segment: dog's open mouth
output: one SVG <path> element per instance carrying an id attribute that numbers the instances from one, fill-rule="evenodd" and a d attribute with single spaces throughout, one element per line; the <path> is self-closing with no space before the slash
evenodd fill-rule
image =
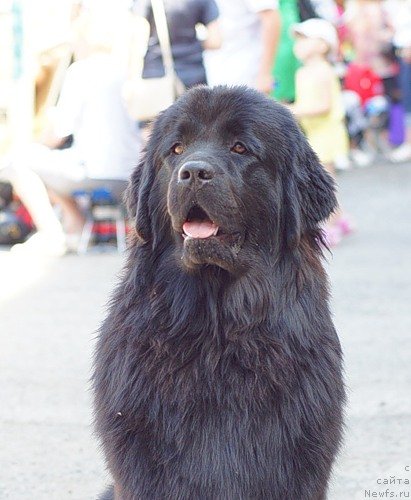
<path id="1" fill-rule="evenodd" d="M 219 228 L 209 217 L 205 211 L 199 206 L 195 205 L 195 206 L 191 208 L 183 225 L 183 238 L 204 239 L 209 238 L 213 236 L 217 236 Z"/>
<path id="2" fill-rule="evenodd" d="M 233 221 L 229 216 L 225 222 L 223 217 L 215 216 L 217 220 L 214 219 L 214 214 L 207 213 L 207 209 L 202 208 L 199 204 L 192 205 L 188 212 L 182 212 L 180 222 L 176 228 L 183 244 L 182 253 L 181 258 L 188 268 L 192 268 L 198 266 L 211 264 L 228 270 L 234 267 L 234 262 L 242 246 L 244 239 L 244 235 L 235 225 L 236 219 L 234 214 Z"/>

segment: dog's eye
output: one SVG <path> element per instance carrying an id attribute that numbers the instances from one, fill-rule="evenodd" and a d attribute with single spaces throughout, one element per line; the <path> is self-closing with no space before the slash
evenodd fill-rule
<path id="1" fill-rule="evenodd" d="M 240 142 L 236 142 L 232 148 L 231 147 L 231 151 L 236 153 L 238 154 L 242 154 L 246 152 L 247 150 L 245 146 Z"/>
<path id="2" fill-rule="evenodd" d="M 182 144 L 180 143 L 176 143 L 172 148 L 172 152 L 175 154 L 180 155 L 184 152 L 184 148 Z"/>

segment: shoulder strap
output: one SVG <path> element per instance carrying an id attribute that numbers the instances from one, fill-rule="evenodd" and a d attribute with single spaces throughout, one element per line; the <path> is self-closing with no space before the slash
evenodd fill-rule
<path id="1" fill-rule="evenodd" d="M 158 37 L 164 65 L 166 75 L 170 75 L 175 72 L 174 65 L 171 48 L 169 33 L 166 16 L 163 0 L 151 0 L 154 21 L 156 28 Z"/>

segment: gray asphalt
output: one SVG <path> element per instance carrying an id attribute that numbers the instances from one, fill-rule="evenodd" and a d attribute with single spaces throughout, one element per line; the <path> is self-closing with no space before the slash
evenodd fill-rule
<path id="1" fill-rule="evenodd" d="M 82 257 L 71 256 L 59 259 L 26 259 L 0 251 L 0 500 L 93 500 L 109 480 L 92 430 L 89 380 L 95 332 L 103 316 L 104 306 L 121 265 L 121 258 L 114 254 L 92 254 Z M 410 212 L 411 204 L 411 165 L 387 165 L 346 172 L 339 179 L 341 200 L 356 222 L 357 230 L 334 251 L 327 264 L 332 283 L 334 316 L 344 349 L 349 400 L 345 443 L 334 472 L 329 500 L 348 500 L 372 497 L 388 488 L 399 498 L 411 497 L 411 486 L 404 481 L 411 480 L 411 362 L 411 263 L 410 258 L 411 236 Z"/>

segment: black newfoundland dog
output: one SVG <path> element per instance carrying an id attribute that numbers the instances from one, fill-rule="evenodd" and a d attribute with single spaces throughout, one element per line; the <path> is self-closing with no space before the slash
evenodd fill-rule
<path id="1" fill-rule="evenodd" d="M 318 224 L 329 216 L 336 205 L 333 182 L 325 172 L 288 110 L 249 88 L 198 88 L 188 92 L 156 120 L 145 157 L 133 174 L 128 192 L 129 211 L 135 220 L 136 233 L 131 241 L 127 262 L 99 336 L 95 360 L 94 383 L 97 428 L 114 485 L 102 498 L 121 500 L 325 500 L 330 471 L 341 440 L 344 393 L 341 350 L 328 307 L 327 279 L 321 263 L 321 235 Z"/>

